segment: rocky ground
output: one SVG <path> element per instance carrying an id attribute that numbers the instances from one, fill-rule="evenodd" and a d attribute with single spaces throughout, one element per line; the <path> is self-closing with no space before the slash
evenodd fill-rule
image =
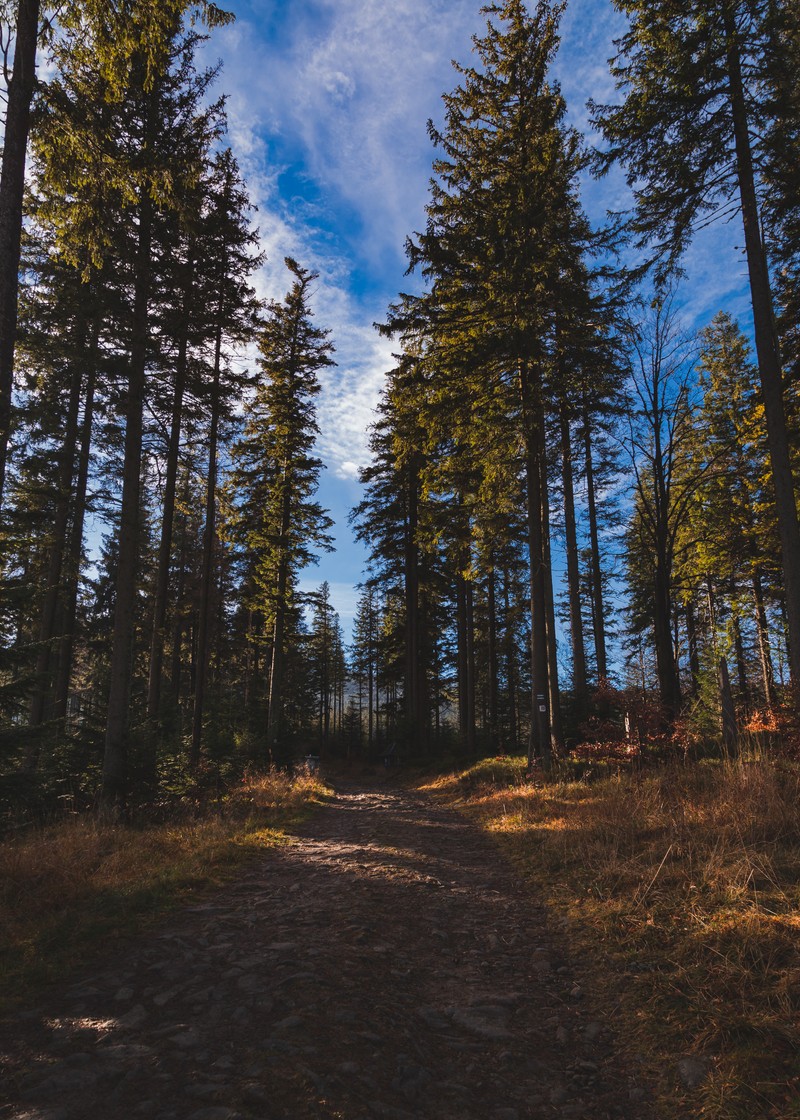
<path id="1" fill-rule="evenodd" d="M 350 785 L 301 829 L 296 843 L 268 854 L 237 881 L 67 986 L 44 997 L 40 1006 L 0 1022 L 0 1117 L 4 1120 L 130 1120 L 202 1120 L 340 1118 L 347 1120 L 526 1120 L 545 1117 L 642 1120 L 648 1113 L 643 1093 L 614 1049 L 612 1008 L 597 1022 L 554 929 L 488 840 L 474 825 L 414 791 Z"/>

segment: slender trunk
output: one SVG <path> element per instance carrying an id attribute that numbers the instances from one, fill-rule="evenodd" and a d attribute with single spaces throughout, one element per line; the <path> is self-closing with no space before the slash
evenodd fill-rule
<path id="1" fill-rule="evenodd" d="M 552 574 L 550 519 L 547 468 L 544 446 L 540 457 L 541 473 L 542 532 L 544 551 L 547 642 L 548 656 L 548 693 L 550 713 L 550 738 L 552 751 L 557 754 L 563 745 L 563 725 L 560 699 L 559 682 L 557 638 L 554 593 Z M 543 431 L 544 419 L 543 413 L 539 418 Z"/>
<path id="2" fill-rule="evenodd" d="M 170 569 L 182 420 L 188 358 L 188 323 L 192 286 L 192 261 L 189 257 L 182 300 L 182 321 L 175 370 L 172 409 L 168 447 L 157 567 L 149 666 L 147 709 L 148 718 L 154 731 L 159 718 L 161 699 L 164 646 L 165 641 Z"/>
<path id="3" fill-rule="evenodd" d="M 516 651 L 513 628 L 511 620 L 508 571 L 503 572 L 503 596 L 505 627 L 505 638 L 504 647 L 506 666 L 508 702 L 508 721 L 511 752 L 515 753 L 518 746 L 518 723 Z"/>
<path id="4" fill-rule="evenodd" d="M 665 721 L 669 724 L 674 721 L 680 706 L 680 693 L 674 651 L 672 631 L 672 603 L 667 562 L 660 548 L 655 558 L 653 613 L 656 662 L 660 699 L 664 714 Z"/>
<path id="5" fill-rule="evenodd" d="M 46 703 L 51 694 L 50 672 L 59 601 L 63 586 L 64 566 L 73 483 L 86 346 L 86 323 L 83 319 L 79 324 L 75 358 L 73 365 L 58 475 L 57 496 L 52 534 L 49 551 L 45 590 L 40 615 L 38 639 L 39 643 L 36 670 L 36 680 L 29 711 L 29 727 L 38 728 L 44 721 Z M 38 763 L 40 740 L 38 736 L 31 744 L 26 756 L 26 769 L 33 770 Z"/>
<path id="6" fill-rule="evenodd" d="M 54 701 L 54 716 L 63 726 L 66 720 L 72 673 L 79 584 L 90 464 L 99 342 L 99 325 L 95 323 L 89 350 L 87 376 L 84 397 L 84 412 L 81 430 L 77 472 L 74 489 L 73 514 L 63 580 L 67 592 L 63 610 Z"/>
<path id="7" fill-rule="evenodd" d="M 596 493 L 588 408 L 585 408 L 583 418 L 584 442 L 584 466 L 587 490 L 587 497 L 590 543 L 591 567 L 592 620 L 598 683 L 606 681 L 608 676 L 607 658 L 605 638 L 605 611 L 603 597 L 602 561 L 600 550 Z"/>
<path id="8" fill-rule="evenodd" d="M 562 472 L 563 481 L 566 554 L 573 678 L 572 682 L 576 713 L 579 720 L 584 720 L 587 711 L 588 691 L 581 597 L 579 556 L 575 507 L 572 453 L 569 422 L 566 405 L 562 402 L 560 416 Z"/>
<path id="9" fill-rule="evenodd" d="M 763 686 L 766 703 L 770 709 L 774 707 L 776 701 L 773 669 L 770 646 L 768 625 L 764 601 L 761 573 L 759 569 L 755 567 L 752 577 L 752 589 L 755 611 L 755 618 L 758 637 Z"/>
<path id="10" fill-rule="evenodd" d="M 740 620 L 738 613 L 734 607 L 732 621 L 737 670 L 739 698 L 745 708 L 749 708 L 750 700 L 745 651 Z M 735 604 L 738 592 L 735 581 L 731 581 L 731 597 Z"/>
<path id="11" fill-rule="evenodd" d="M 140 527 L 140 482 L 142 458 L 143 416 L 148 329 L 148 308 L 151 271 L 152 203 L 145 191 L 139 207 L 139 225 L 135 272 L 128 382 L 119 540 L 119 558 L 110 672 L 110 683 L 102 777 L 101 801 L 106 810 L 124 801 L 127 784 L 127 743 L 132 652 L 135 625 L 136 593 Z"/>
<path id="12" fill-rule="evenodd" d="M 189 528 L 188 519 L 184 511 L 179 517 L 180 534 L 178 552 L 178 582 L 175 591 L 175 617 L 172 638 L 172 648 L 170 662 L 170 674 L 172 705 L 175 712 L 179 713 L 181 700 L 183 636 L 186 628 L 186 619 L 183 614 L 186 585 L 186 570 L 188 561 L 189 537 Z M 187 470 L 182 495 L 182 501 L 184 510 L 188 507 L 190 495 L 190 478 Z"/>
<path id="13" fill-rule="evenodd" d="M 26 158 L 32 101 L 36 82 L 35 70 L 40 8 L 40 0 L 18 0 L 16 17 L 16 37 L 12 75 L 8 83 L 3 146 L 2 171 L 0 175 L 0 507 L 2 505 L 11 422 L 11 408 L 18 307 L 18 290 Z"/>
<path id="14" fill-rule="evenodd" d="M 696 698 L 699 688 L 700 664 L 698 651 L 697 628 L 693 602 L 690 600 L 686 605 L 686 622 L 688 655 L 690 674 L 690 695 Z"/>
<path id="15" fill-rule="evenodd" d="M 738 730 L 735 707 L 732 694 L 726 658 L 722 657 L 718 661 L 718 681 L 720 697 L 722 733 L 726 753 L 731 757 L 735 757 L 738 753 Z"/>
<path id="16" fill-rule="evenodd" d="M 370 630 L 368 654 L 368 754 L 371 758 L 374 736 L 374 693 L 375 689 L 374 668 L 374 652 L 372 632 L 372 623 L 370 618 Z"/>
<path id="17" fill-rule="evenodd" d="M 467 747 L 469 736 L 468 671 L 466 589 L 466 582 L 460 570 L 456 576 L 456 613 L 457 635 L 457 683 L 459 719 L 459 729 L 462 746 Z"/>
<path id="18" fill-rule="evenodd" d="M 286 603 L 288 584 L 288 536 L 291 520 L 291 497 L 288 484 L 285 484 L 282 502 L 281 525 L 278 548 L 279 552 L 272 654 L 269 685 L 269 703 L 267 725 L 267 744 L 270 760 L 273 760 L 276 747 L 282 748 L 281 739 L 283 732 L 283 679 Z"/>
<path id="19" fill-rule="evenodd" d="M 474 613 L 474 585 L 470 579 L 465 585 L 466 689 L 467 745 L 468 752 L 474 753 L 476 746 L 476 676 Z"/>
<path id="20" fill-rule="evenodd" d="M 244 665 L 243 696 L 243 708 L 245 712 L 249 709 L 250 701 L 250 693 L 252 650 L 251 651 L 253 628 L 253 610 L 249 609 L 247 615 L 247 624 L 245 636 Z"/>
<path id="21" fill-rule="evenodd" d="M 405 593 L 404 597 L 405 609 L 404 703 L 406 728 L 410 741 L 416 740 L 420 732 L 419 721 L 418 669 L 419 653 L 419 562 L 417 540 L 418 516 L 418 472 L 413 464 L 409 471 L 407 490 L 408 512 L 405 529 L 404 567 Z"/>
<path id="22" fill-rule="evenodd" d="M 525 458 L 527 517 L 529 556 L 531 635 L 531 722 L 528 752 L 529 766 L 539 759 L 546 772 L 551 768 L 550 726 L 548 708 L 549 693 L 545 546 L 543 536 L 543 508 L 541 488 L 544 434 L 539 425 L 540 410 L 538 403 L 540 387 L 527 363 L 520 368 L 521 401 L 523 410 L 523 434 L 525 442 Z"/>
<path id="23" fill-rule="evenodd" d="M 742 76 L 740 51 L 734 14 L 730 7 L 725 7 L 728 70 L 737 168 L 753 314 L 755 340 L 777 512 L 788 628 L 788 650 L 791 680 L 795 689 L 800 691 L 800 535 L 782 390 L 782 371 L 773 314 L 773 305 L 766 255 L 761 237 L 759 209 L 755 184 L 747 107 Z"/>
<path id="24" fill-rule="evenodd" d="M 198 645 L 191 746 L 189 756 L 189 767 L 195 769 L 200 759 L 206 682 L 208 673 L 211 593 L 214 571 L 214 549 L 216 534 L 217 449 L 220 407 L 219 390 L 221 363 L 222 328 L 220 323 L 216 331 L 213 378 L 211 396 L 211 418 L 209 438 L 209 454 L 200 596 L 198 628 Z"/>
<path id="25" fill-rule="evenodd" d="M 488 731 L 489 745 L 493 755 L 498 752 L 498 695 L 499 691 L 498 682 L 496 575 L 493 556 L 490 554 L 487 581 L 488 642 Z"/>

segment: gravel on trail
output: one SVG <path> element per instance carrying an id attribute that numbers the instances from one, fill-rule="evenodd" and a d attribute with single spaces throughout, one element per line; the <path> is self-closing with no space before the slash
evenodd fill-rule
<path id="1" fill-rule="evenodd" d="M 293 843 L 258 858 L 233 884 L 214 892 L 63 988 L 49 990 L 35 1009 L 14 1012 L 0 1023 L 0 1119 L 5 1120 L 238 1120 L 333 1120 L 531 1120 L 540 1118 L 642 1120 L 647 1114 L 642 1091 L 613 1047 L 611 1008 L 602 1021 L 593 1020 L 558 933 L 492 843 L 474 824 L 417 791 L 343 783 L 335 800 L 300 827 Z"/>

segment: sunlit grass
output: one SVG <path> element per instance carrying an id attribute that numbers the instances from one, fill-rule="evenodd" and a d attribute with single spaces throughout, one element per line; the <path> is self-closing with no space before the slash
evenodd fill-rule
<path id="1" fill-rule="evenodd" d="M 621 1042 L 652 1058 L 650 1070 L 664 1115 L 736 1118 L 800 1116 L 800 770 L 764 760 L 723 765 L 702 764 L 620 774 L 597 782 L 528 782 L 521 760 L 487 760 L 466 773 L 437 780 L 429 788 L 474 815 L 521 866 L 553 909 L 566 919 L 575 956 L 591 962 L 592 983 L 618 1010 Z M 676 1076 L 676 1060 L 689 1052 L 709 1058 L 711 1075 L 700 1089 L 688 1094 Z"/>
<path id="2" fill-rule="evenodd" d="M 225 798 L 176 823 L 129 825 L 102 823 L 92 818 L 79 818 L 32 831 L 0 845 L 0 991 L 12 998 L 23 994 L 30 985 L 59 976 L 84 959 L 98 942 L 106 945 L 130 933 L 190 894 L 223 882 L 239 864 L 253 854 L 290 841 L 289 825 L 331 793 L 316 777 L 272 772 L 249 775 Z"/>

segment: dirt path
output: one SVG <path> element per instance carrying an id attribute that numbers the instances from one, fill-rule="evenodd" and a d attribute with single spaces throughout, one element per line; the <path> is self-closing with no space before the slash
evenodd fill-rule
<path id="1" fill-rule="evenodd" d="M 613 1055 L 605 1023 L 592 1022 L 558 940 L 490 843 L 473 825 L 415 792 L 351 786 L 303 827 L 298 842 L 264 858 L 234 885 L 217 893 L 66 991 L 50 994 L 41 1007 L 0 1023 L 0 1116 L 5 1120 L 122 1120 L 140 1116 L 150 1120 L 303 1120 L 307 1118 L 473 1120 L 523 1120 L 548 1117 L 643 1120 L 645 1109 Z"/>

